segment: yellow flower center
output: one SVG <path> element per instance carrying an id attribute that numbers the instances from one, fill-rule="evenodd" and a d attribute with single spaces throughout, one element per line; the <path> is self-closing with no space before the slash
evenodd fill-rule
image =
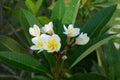
<path id="1" fill-rule="evenodd" d="M 69 36 L 73 36 L 74 34 L 74 33 L 73 29 L 68 29 L 69 34 L 67 35 Z"/>
<path id="2" fill-rule="evenodd" d="M 53 40 L 48 40 L 47 46 L 49 50 L 50 49 L 52 51 L 56 50 L 58 47 L 58 43 L 56 39 L 51 39 Z"/>
<path id="3" fill-rule="evenodd" d="M 42 41 L 38 41 L 36 45 L 37 48 L 41 48 L 43 46 L 43 42 Z"/>

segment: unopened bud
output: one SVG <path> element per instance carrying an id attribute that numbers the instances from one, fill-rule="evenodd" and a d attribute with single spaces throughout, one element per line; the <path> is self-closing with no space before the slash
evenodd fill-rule
<path id="1" fill-rule="evenodd" d="M 61 57 L 63 58 L 61 59 L 66 60 L 67 58 L 67 56 L 65 55 Z"/>

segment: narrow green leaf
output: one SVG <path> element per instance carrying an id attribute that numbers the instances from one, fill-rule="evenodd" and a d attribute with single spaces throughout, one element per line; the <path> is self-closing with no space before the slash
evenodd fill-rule
<path id="1" fill-rule="evenodd" d="M 113 35 L 104 35 L 102 36 L 101 36 L 91 40 L 87 45 L 83 46 L 77 46 L 73 47 L 73 49 L 71 51 L 72 54 L 69 54 L 68 58 L 69 57 L 67 61 L 67 64 L 68 62 L 70 66 L 69 69 L 71 69 L 73 67 L 79 62 L 87 56 L 93 51 L 102 45 L 107 41 L 113 38 L 115 36 Z"/>
<path id="2" fill-rule="evenodd" d="M 109 79 L 101 75 L 89 73 L 87 74 L 77 74 L 75 75 L 71 78 L 68 80 L 109 80 Z"/>
<path id="3" fill-rule="evenodd" d="M 0 44 L 1 44 L 7 48 L 9 51 L 23 53 L 28 54 L 30 52 L 18 43 L 18 42 L 11 38 L 4 36 L 0 35 Z M 3 47 L 1 45 L 0 46 Z"/>
<path id="4" fill-rule="evenodd" d="M 35 2 L 35 6 L 36 14 L 37 14 L 42 4 L 43 0 L 37 0 L 36 4 Z"/>
<path id="5" fill-rule="evenodd" d="M 35 6 L 32 0 L 26 0 L 25 3 L 28 9 L 35 15 L 36 14 L 35 11 Z"/>
<path id="6" fill-rule="evenodd" d="M 14 52 L 0 52 L 0 59 L 4 62 L 19 69 L 20 69 L 32 72 L 45 72 L 46 74 L 47 70 L 40 64 L 41 63 L 37 61 L 37 60 L 30 56 L 25 54 L 22 54 Z"/>
<path id="7" fill-rule="evenodd" d="M 62 23 L 65 24 L 72 24 L 70 23 L 74 24 L 75 22 L 78 11 L 78 10 L 80 6 L 79 7 L 80 3 L 81 0 L 72 0 L 72 2 L 70 6 L 66 11 L 63 17 Z"/>
<path id="8" fill-rule="evenodd" d="M 57 20 L 61 20 L 63 16 L 65 11 L 65 7 L 64 0 L 58 0 L 55 5 L 53 10 L 52 15 L 51 17 L 53 21 L 59 19 Z"/>
<path id="9" fill-rule="evenodd" d="M 33 14 L 28 11 L 24 9 L 22 9 L 20 10 L 21 14 L 20 17 L 20 21 L 22 26 L 27 39 L 30 44 L 31 44 L 31 38 L 32 38 L 30 34 L 29 33 L 29 28 L 33 26 L 35 24 L 39 26 L 40 28 L 41 26 L 39 22 L 38 22 L 36 18 L 32 15 Z"/>
<path id="10" fill-rule="evenodd" d="M 39 11 L 39 9 L 43 1 L 44 0 L 37 0 L 35 4 L 32 0 L 26 0 L 25 3 L 29 10 L 36 16 L 38 11 Z"/>
<path id="11" fill-rule="evenodd" d="M 100 32 L 106 24 L 110 19 L 112 16 L 116 8 L 116 5 L 109 7 L 104 9 L 91 17 L 86 23 L 83 27 L 81 31 L 87 33 L 89 36 L 94 37 L 98 36 Z"/>

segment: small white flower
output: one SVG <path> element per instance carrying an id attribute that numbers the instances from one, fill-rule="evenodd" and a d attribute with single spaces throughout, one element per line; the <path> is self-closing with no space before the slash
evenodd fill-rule
<path id="1" fill-rule="evenodd" d="M 58 52 L 60 49 L 61 45 L 60 41 L 61 41 L 59 36 L 55 34 L 51 35 L 53 36 L 48 36 L 47 40 L 46 41 L 46 48 L 45 49 L 49 52 Z"/>
<path id="2" fill-rule="evenodd" d="M 81 33 L 79 36 L 79 37 L 76 38 L 76 40 L 75 44 L 82 45 L 84 45 L 88 43 L 89 39 L 89 38 L 85 32 L 85 34 Z"/>
<path id="3" fill-rule="evenodd" d="M 46 23 L 44 27 L 42 27 L 42 31 L 43 33 L 47 33 L 51 35 L 54 34 L 53 27 L 53 23 L 51 22 L 50 21 L 47 25 Z"/>
<path id="4" fill-rule="evenodd" d="M 32 42 L 35 44 L 29 48 L 32 50 L 39 50 L 38 53 L 44 50 L 45 48 L 45 41 L 47 37 L 46 34 L 42 34 L 42 35 L 38 37 L 32 38 Z"/>
<path id="5" fill-rule="evenodd" d="M 65 31 L 66 32 L 62 32 L 65 34 L 69 37 L 74 37 L 78 35 L 80 30 L 79 28 L 75 28 L 74 29 L 73 24 L 71 24 L 68 26 L 68 30 L 65 25 L 63 26 Z"/>
<path id="6" fill-rule="evenodd" d="M 35 23 L 32 28 L 31 26 L 29 29 L 29 33 L 33 36 L 37 37 L 40 36 L 40 29 Z"/>

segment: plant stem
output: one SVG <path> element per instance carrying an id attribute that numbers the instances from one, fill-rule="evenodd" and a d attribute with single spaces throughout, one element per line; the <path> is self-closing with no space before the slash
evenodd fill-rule
<path id="1" fill-rule="evenodd" d="M 60 68 L 60 53 L 58 53 L 60 52 L 56 53 L 56 60 L 57 58 L 56 63 L 56 69 L 55 76 L 55 80 L 60 80 L 59 74 L 60 70 L 59 72 Z"/>

